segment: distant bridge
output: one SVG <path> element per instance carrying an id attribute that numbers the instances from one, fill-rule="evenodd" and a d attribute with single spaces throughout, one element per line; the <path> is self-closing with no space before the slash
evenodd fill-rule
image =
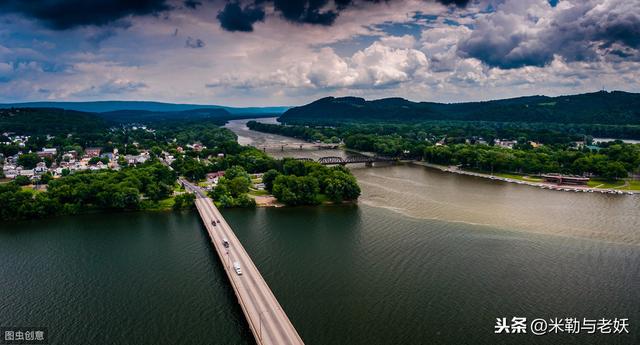
<path id="1" fill-rule="evenodd" d="M 271 150 L 278 150 L 282 151 L 289 150 L 293 150 L 316 149 L 320 150 L 327 149 L 338 149 L 340 144 L 332 144 L 310 143 L 292 143 L 290 144 L 264 145 L 255 145 L 255 147 L 260 149 L 264 151 Z"/>
<path id="2" fill-rule="evenodd" d="M 322 157 L 317 160 L 318 163 L 325 165 L 340 165 L 355 164 L 359 164 L 363 163 L 368 166 L 372 166 L 376 162 L 394 162 L 398 161 L 398 158 L 375 156 L 371 157 L 367 156 L 352 156 L 345 158 L 334 156 L 329 156 L 327 157 Z M 307 161 L 316 161 L 311 158 L 302 157 L 304 158 L 295 158 L 296 160 Z"/>

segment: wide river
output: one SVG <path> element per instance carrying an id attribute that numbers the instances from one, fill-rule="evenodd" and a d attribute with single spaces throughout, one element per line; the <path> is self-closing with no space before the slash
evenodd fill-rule
<path id="1" fill-rule="evenodd" d="M 223 212 L 307 344 L 640 344 L 640 197 L 558 192 L 444 173 L 413 165 L 383 165 L 371 168 L 351 167 L 364 191 L 358 205 L 244 210 L 227 210 Z M 254 342 L 196 212 L 176 213 L 134 213 L 85 216 L 0 224 L 0 326 L 47 326 L 53 344 L 245 344 Z M 493 334 L 497 318 L 516 316 L 534 318 L 629 318 L 629 335 L 556 334 L 539 336 L 528 334 Z M 248 131 L 244 121 L 233 121 L 227 126 L 238 134 L 240 143 L 267 146 L 298 144 L 298 140 Z M 346 154 L 340 151 L 288 150 L 270 150 L 274 156 L 319 157 Z"/>

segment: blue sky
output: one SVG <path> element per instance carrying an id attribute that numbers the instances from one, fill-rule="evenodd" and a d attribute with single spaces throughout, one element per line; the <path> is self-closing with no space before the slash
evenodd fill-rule
<path id="1" fill-rule="evenodd" d="M 632 1 L 612 0 L 478 0 L 464 1 L 394 0 L 378 2 L 364 0 L 288 1 L 159 0 L 143 1 L 101 1 L 53 0 L 45 2 L 0 1 L 0 102 L 51 100 L 153 100 L 170 102 L 220 104 L 239 106 L 298 105 L 329 95 L 339 96 L 352 95 L 368 98 L 397 97 L 419 100 L 451 102 L 500 98 L 536 94 L 556 95 L 594 91 L 603 88 L 640 92 L 640 7 Z"/>

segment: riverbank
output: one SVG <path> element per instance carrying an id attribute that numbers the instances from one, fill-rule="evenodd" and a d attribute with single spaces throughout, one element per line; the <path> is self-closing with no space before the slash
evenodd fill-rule
<path id="1" fill-rule="evenodd" d="M 557 191 L 572 192 L 596 193 L 622 195 L 631 195 L 640 194 L 640 191 L 628 190 L 622 190 L 614 188 L 601 188 L 585 186 L 561 185 L 546 182 L 536 179 L 523 176 L 509 174 L 497 175 L 462 170 L 454 166 L 446 166 L 429 163 L 421 161 L 408 161 L 409 163 L 430 168 L 439 170 L 445 172 L 471 176 L 511 183 L 513 183 Z"/>

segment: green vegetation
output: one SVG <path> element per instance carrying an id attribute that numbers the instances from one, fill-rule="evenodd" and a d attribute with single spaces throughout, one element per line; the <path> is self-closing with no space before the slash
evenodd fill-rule
<path id="1" fill-rule="evenodd" d="M 333 98 L 329 97 L 321 99 L 304 106 L 289 109 L 279 118 L 282 122 L 290 124 L 327 124 L 331 125 L 348 122 L 390 122 L 407 121 L 414 122 L 438 120 L 516 122 L 569 123 L 623 125 L 640 125 L 640 94 L 617 92 L 600 92 L 558 97 L 533 96 L 491 101 L 448 104 L 425 102 L 416 103 L 399 98 L 392 98 L 369 101 L 354 97 Z"/>
<path id="2" fill-rule="evenodd" d="M 446 165 L 459 165 L 466 169 L 490 172 L 502 172 L 509 173 L 513 172 L 523 174 L 560 173 L 580 175 L 593 175 L 611 179 L 616 179 L 626 177 L 628 173 L 636 170 L 640 165 L 640 146 L 618 142 L 604 148 L 597 153 L 586 150 L 563 149 L 546 146 L 528 149 L 509 149 L 484 145 L 471 145 L 461 144 L 445 146 L 430 146 L 424 149 L 424 160 L 432 163 Z"/>
<path id="3" fill-rule="evenodd" d="M 23 168 L 27 169 L 31 169 L 35 168 L 37 164 L 41 161 L 40 157 L 35 153 L 26 153 L 21 155 L 20 155 L 18 159 L 18 164 L 22 166 Z"/>
<path id="4" fill-rule="evenodd" d="M 285 126 L 268 124 L 249 123 L 250 128 L 277 134 L 300 133 L 303 139 L 309 136 L 320 139 L 335 136 L 343 140 L 346 147 L 353 150 L 372 152 L 382 155 L 411 159 L 424 160 L 430 163 L 444 165 L 459 165 L 465 169 L 484 172 L 525 174 L 560 173 L 595 176 L 610 179 L 618 179 L 638 170 L 640 166 L 640 145 L 627 144 L 617 141 L 601 144 L 598 151 L 584 147 L 579 148 L 572 142 L 585 136 L 561 132 L 569 129 L 563 125 L 540 127 L 536 125 L 519 123 L 501 124 L 493 123 L 427 122 L 415 124 L 391 124 L 387 123 L 359 124 L 347 124 L 336 127 Z M 517 140 L 512 149 L 493 146 L 494 138 Z M 483 137 L 477 136 L 479 132 Z"/>
<path id="5" fill-rule="evenodd" d="M 250 207 L 255 206 L 255 201 L 248 196 L 249 189 L 251 185 L 251 178 L 244 168 L 239 166 L 235 166 L 225 170 L 225 176 L 220 178 L 216 187 L 213 191 L 209 193 L 212 199 L 221 207 Z"/>
<path id="6" fill-rule="evenodd" d="M 81 172 L 57 179 L 50 182 L 46 192 L 36 192 L 21 189 L 18 184 L 14 182 L 0 185 L 0 202 L 3 206 L 0 210 L 0 219 L 4 220 L 42 218 L 48 216 L 76 214 L 82 213 L 92 210 L 137 210 L 142 207 L 143 201 L 159 202 L 170 197 L 176 177 L 176 174 L 155 160 L 136 167 L 125 168 L 119 171 Z"/>
<path id="7" fill-rule="evenodd" d="M 194 201 L 195 203 L 195 195 L 191 193 L 184 193 L 176 196 L 175 195 L 173 207 L 174 210 L 187 209 L 194 208 L 195 206 Z"/>
<path id="8" fill-rule="evenodd" d="M 335 203 L 356 200 L 359 196 L 361 191 L 355 178 L 347 169 L 341 166 L 327 167 L 315 162 L 309 162 L 290 159 L 284 159 L 279 170 L 271 170 L 264 174 L 263 179 L 267 191 L 271 192 L 279 201 L 289 205 L 312 205 L 320 203 L 327 199 Z"/>
<path id="9" fill-rule="evenodd" d="M 23 135 L 66 135 L 70 133 L 93 133 L 103 131 L 107 129 L 106 122 L 102 119 L 94 114 L 83 112 L 52 108 L 20 108 L 18 109 L 11 108 L 7 109 L 0 109 L 0 133 L 5 132 L 12 132 Z"/>

